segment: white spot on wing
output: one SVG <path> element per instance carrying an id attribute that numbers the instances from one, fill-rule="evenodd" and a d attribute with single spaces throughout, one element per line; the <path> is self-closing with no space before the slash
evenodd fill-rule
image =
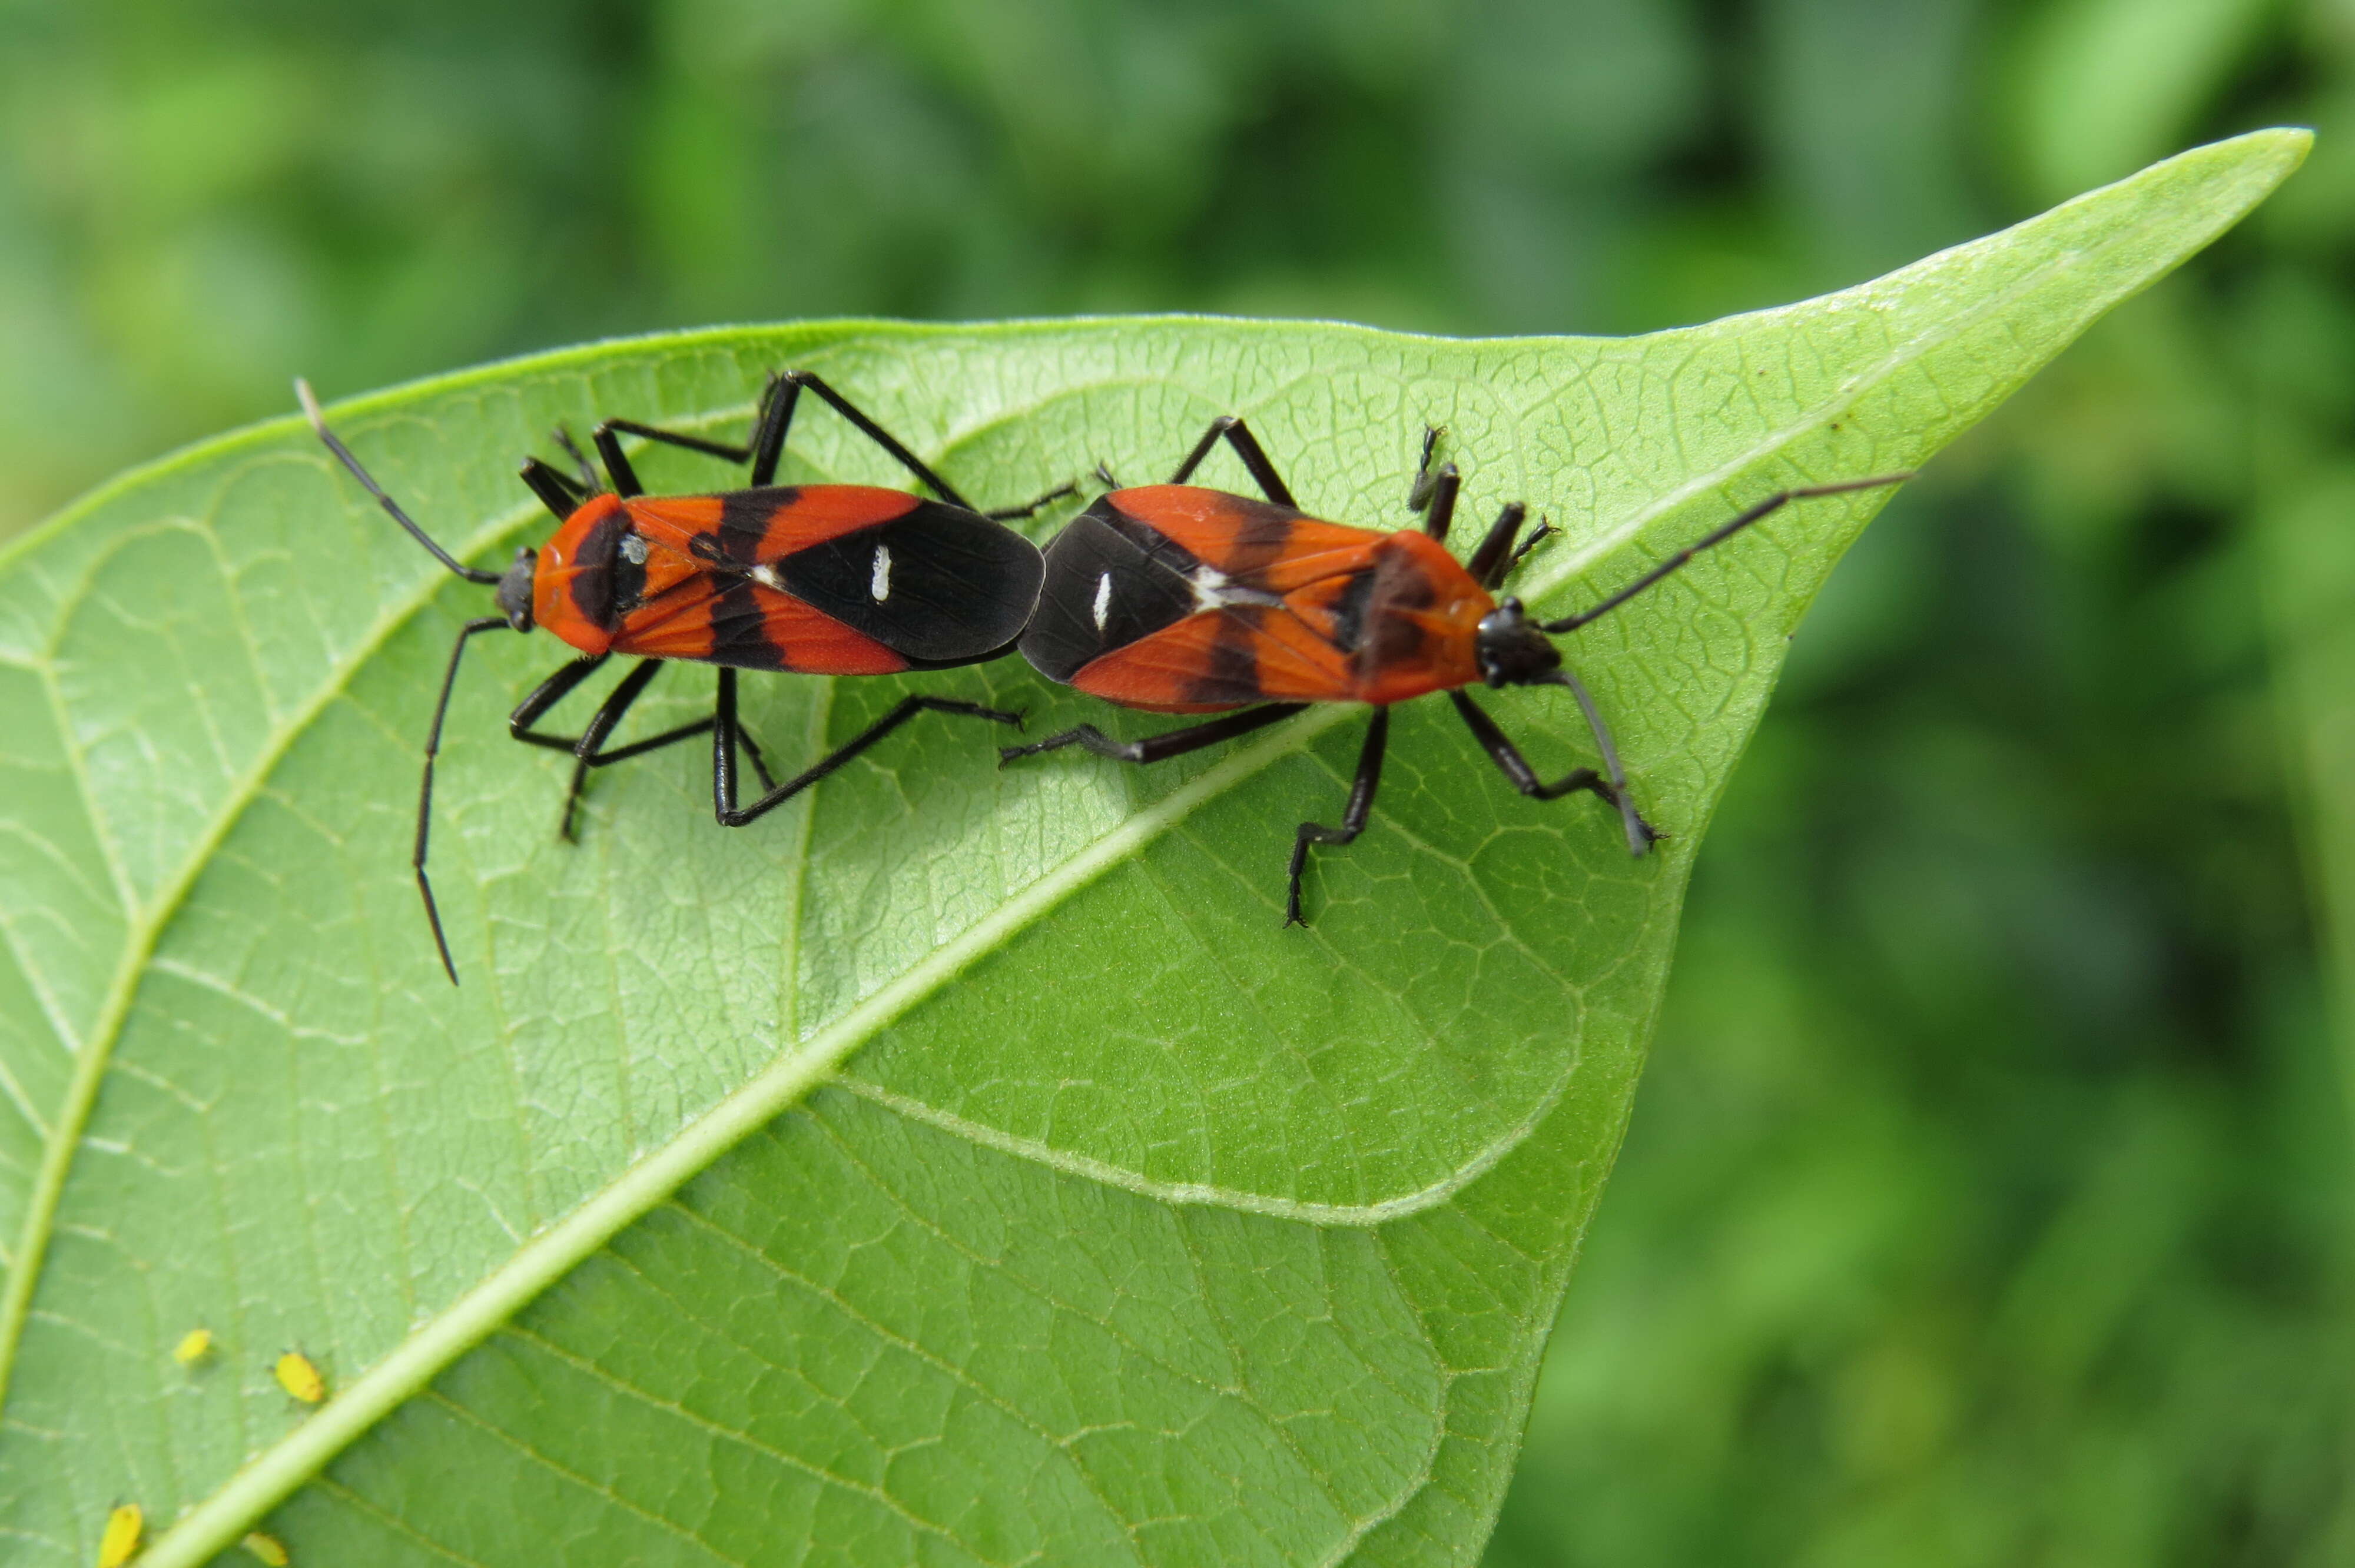
<path id="1" fill-rule="evenodd" d="M 870 586 L 870 598 L 879 604 L 888 599 L 890 589 L 890 577 L 892 560 L 887 545 L 879 545 L 875 551 Z"/>
<path id="2" fill-rule="evenodd" d="M 782 590 L 783 585 L 773 567 L 764 563 L 753 566 L 748 574 L 753 581 L 770 588 Z"/>
<path id="3" fill-rule="evenodd" d="M 1101 632 L 1106 628 L 1113 590 L 1113 574 L 1107 569 L 1101 575 L 1092 607 L 1092 617 L 1095 627 Z"/>
<path id="4" fill-rule="evenodd" d="M 1239 605 L 1270 608 L 1282 607 L 1282 597 L 1235 583 L 1224 574 L 1206 564 L 1198 564 L 1187 578 L 1193 594 L 1195 613 Z"/>
<path id="5" fill-rule="evenodd" d="M 1220 608 L 1226 601 L 1220 591 L 1231 581 L 1226 576 L 1206 564 L 1199 564 L 1188 578 L 1194 597 L 1194 608 L 1197 612 Z"/>
<path id="6" fill-rule="evenodd" d="M 648 547 L 644 538 L 634 533 L 624 535 L 620 543 L 620 551 L 626 560 L 634 565 L 644 565 L 648 556 Z"/>

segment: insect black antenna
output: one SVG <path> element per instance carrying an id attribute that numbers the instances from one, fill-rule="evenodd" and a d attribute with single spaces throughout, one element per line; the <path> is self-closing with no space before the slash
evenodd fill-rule
<path id="1" fill-rule="evenodd" d="M 1619 811 L 1631 854 L 1642 856 L 1659 835 L 1636 810 L 1627 777 L 1610 731 L 1590 693 L 1566 666 L 1551 672 L 1545 680 L 1569 689 L 1580 708 L 1604 766 L 1604 772 L 1611 789 L 1610 801 Z"/>
<path id="2" fill-rule="evenodd" d="M 1698 555 L 1723 542 L 1796 501 L 1898 484 L 1914 477 L 1910 471 L 1857 480 L 1785 490 L 1764 499 L 1689 546 L 1685 547 L 1589 609 L 1540 625 L 1540 630 L 1552 635 L 1578 629 L 1627 602 L 1681 568 Z"/>
<path id="3" fill-rule="evenodd" d="M 302 408 L 319 439 L 354 478 L 375 498 L 383 510 L 452 573 L 474 583 L 495 585 L 502 581 L 502 574 L 464 566 L 434 540 L 388 494 L 328 427 L 318 404 L 306 381 L 298 377 L 293 384 Z"/>

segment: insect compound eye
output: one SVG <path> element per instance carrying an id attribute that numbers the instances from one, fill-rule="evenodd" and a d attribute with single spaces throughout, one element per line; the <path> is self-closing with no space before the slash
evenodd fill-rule
<path id="1" fill-rule="evenodd" d="M 515 560 L 501 579 L 496 597 L 497 606 L 511 626 L 518 631 L 527 631 L 533 627 L 534 556 L 528 548 L 519 548 Z"/>

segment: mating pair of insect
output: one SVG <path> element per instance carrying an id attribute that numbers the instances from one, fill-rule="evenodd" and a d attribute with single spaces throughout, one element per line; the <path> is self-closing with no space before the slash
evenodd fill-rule
<path id="1" fill-rule="evenodd" d="M 580 652 L 510 713 L 513 737 L 575 758 L 560 823 L 568 839 L 588 770 L 709 734 L 716 820 L 741 827 L 800 793 L 926 710 L 1019 726 L 1021 715 L 954 699 L 910 695 L 844 746 L 781 784 L 737 719 L 738 669 L 868 676 L 975 664 L 1017 650 L 1045 676 L 1127 708 L 1225 715 L 1137 741 L 1114 740 L 1090 725 L 1000 751 L 1002 762 L 1072 745 L 1120 761 L 1149 765 L 1250 733 L 1323 702 L 1362 702 L 1373 710 L 1339 826 L 1300 823 L 1289 863 L 1285 924 L 1302 924 L 1301 882 L 1311 844 L 1348 844 L 1369 821 L 1382 768 L 1391 705 L 1443 690 L 1508 781 L 1538 800 L 1588 791 L 1617 810 L 1631 854 L 1643 855 L 1659 833 L 1638 811 L 1605 723 L 1551 641 L 1625 604 L 1704 551 L 1796 500 L 1900 483 L 1903 473 L 1782 491 L 1764 499 L 1582 612 L 1541 621 L 1497 589 L 1549 527 L 1522 539 L 1527 508 L 1507 504 L 1464 563 L 1444 549 L 1461 484 L 1455 463 L 1433 464 L 1438 431 L 1427 430 L 1408 502 L 1423 527 L 1386 533 L 1306 516 L 1241 418 L 1216 418 L 1165 484 L 1124 488 L 1100 467 L 1108 489 L 1040 551 L 1006 524 L 1076 489 L 1068 483 L 1023 506 L 984 513 L 823 379 L 797 370 L 771 377 L 742 447 L 617 418 L 592 432 L 605 482 L 567 438 L 578 476 L 530 458 L 520 475 L 561 524 L 538 552 L 522 547 L 503 574 L 462 565 L 411 520 L 328 428 L 307 386 L 296 389 L 320 440 L 389 514 L 453 574 L 496 588 L 499 614 L 466 622 L 453 647 L 426 740 L 412 865 L 444 969 L 458 979 L 426 871 L 434 758 L 464 650 L 478 632 L 543 627 Z M 825 400 L 939 499 L 866 485 L 773 483 L 801 393 Z M 1582 712 L 1602 762 L 1546 782 L 1464 687 L 1563 685 Z M 718 665 L 714 714 L 623 746 L 608 741 L 665 661 Z M 692 495 L 647 497 L 619 440 L 624 433 L 750 466 L 750 488 Z M 547 734 L 533 726 L 615 652 L 639 657 L 576 736 Z M 1224 440 L 1263 494 L 1257 500 L 1186 482 Z M 738 805 L 738 750 L 749 757 L 764 792 Z"/>

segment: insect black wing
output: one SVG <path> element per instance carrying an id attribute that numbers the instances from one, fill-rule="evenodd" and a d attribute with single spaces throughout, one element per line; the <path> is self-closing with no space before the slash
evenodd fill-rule
<path id="1" fill-rule="evenodd" d="M 1087 662 L 1166 628 L 1201 608 L 1191 576 L 1200 564 L 1195 556 L 1157 531 L 1121 512 L 1107 495 L 1072 519 L 1045 550 L 1045 585 L 1035 614 L 1018 646 L 1023 656 L 1044 675 L 1065 683 Z"/>
<path id="2" fill-rule="evenodd" d="M 964 509 L 926 502 L 892 519 L 796 550 L 775 563 L 775 574 L 785 591 L 921 666 L 935 667 L 975 662 L 1003 652 L 1021 635 L 1038 602 L 1045 567 L 1038 549 L 1014 531 Z"/>

